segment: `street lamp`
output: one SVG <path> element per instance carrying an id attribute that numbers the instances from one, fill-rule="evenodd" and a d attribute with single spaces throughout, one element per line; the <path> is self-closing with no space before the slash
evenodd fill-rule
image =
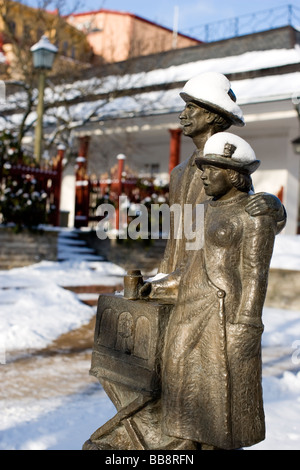
<path id="1" fill-rule="evenodd" d="M 46 72 L 52 69 L 53 62 L 58 50 L 54 45 L 50 43 L 49 39 L 44 35 L 37 44 L 31 47 L 31 51 L 33 56 L 33 62 L 34 68 L 40 71 L 39 76 L 38 96 L 37 117 L 37 122 L 35 132 L 34 155 L 38 163 L 41 161 L 42 143 L 43 122 L 44 104 L 44 96 Z"/>

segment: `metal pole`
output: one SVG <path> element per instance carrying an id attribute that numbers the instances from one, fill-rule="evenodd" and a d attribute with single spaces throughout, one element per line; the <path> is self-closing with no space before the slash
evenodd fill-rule
<path id="1" fill-rule="evenodd" d="M 288 7 L 288 23 L 291 27 L 292 26 L 293 20 L 293 5 L 289 4 Z"/>
<path id="2" fill-rule="evenodd" d="M 173 33 L 172 48 L 175 49 L 177 48 L 178 30 L 179 16 L 179 8 L 180 7 L 176 6 L 174 8 L 174 12 L 173 29 Z"/>
<path id="3" fill-rule="evenodd" d="M 41 71 L 39 75 L 38 97 L 37 116 L 37 121 L 35 131 L 34 155 L 38 164 L 41 160 L 42 149 L 43 131 L 43 121 L 44 105 L 44 101 L 45 79 L 46 75 L 44 71 Z"/>

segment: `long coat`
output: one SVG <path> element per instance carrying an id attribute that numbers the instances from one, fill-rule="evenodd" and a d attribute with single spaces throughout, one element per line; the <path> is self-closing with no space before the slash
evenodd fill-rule
<path id="1" fill-rule="evenodd" d="M 268 272 L 277 225 L 271 217 L 250 217 L 244 209 L 249 196 L 242 193 L 237 200 L 209 204 L 205 218 L 205 244 L 203 249 L 191 253 L 184 270 L 179 288 L 178 301 L 168 329 L 163 363 L 162 380 L 163 431 L 169 435 L 215 446 L 222 449 L 234 449 L 252 445 L 264 439 L 265 430 L 261 378 L 261 336 L 263 329 L 261 315 L 267 287 Z"/>

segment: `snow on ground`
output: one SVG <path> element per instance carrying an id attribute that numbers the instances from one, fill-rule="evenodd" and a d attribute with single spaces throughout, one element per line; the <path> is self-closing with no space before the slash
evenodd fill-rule
<path id="1" fill-rule="evenodd" d="M 75 294 L 61 287 L 62 286 L 91 285 L 116 285 L 120 283 L 125 270 L 109 262 L 88 262 L 82 261 L 73 263 L 69 261 L 61 263 L 44 261 L 33 266 L 5 271 L 0 271 L 0 303 L 1 307 L 0 326 L 0 332 L 5 332 L 5 347 L 7 351 L 22 350 L 29 348 L 38 349 L 45 347 L 60 335 L 88 323 L 94 314 L 93 310 L 80 302 Z"/>
<path id="2" fill-rule="evenodd" d="M 80 450 L 83 444 L 98 427 L 112 417 L 116 412 L 114 407 L 99 384 L 88 386 L 84 392 L 73 395 L 35 400 L 27 397 L 19 400 L 8 400 L 0 402 L 1 417 L 0 430 L 0 450 Z"/>
<path id="3" fill-rule="evenodd" d="M 300 236 L 280 235 L 275 238 L 275 242 L 271 264 L 271 268 L 285 269 L 290 270 L 300 270 Z"/>
<path id="4" fill-rule="evenodd" d="M 88 375 L 90 364 L 90 354 L 73 358 L 59 357 L 48 362 L 42 357 L 36 357 L 31 369 L 21 373 L 13 362 L 0 365 L 0 416 L 0 450 L 52 450 L 56 449 L 79 450 L 92 433 L 115 414 L 115 409 L 96 380 Z M 73 293 L 62 288 L 61 285 L 103 283 L 118 279 L 124 274 L 120 267 L 104 262 L 91 263 L 80 261 L 62 263 L 43 262 L 27 268 L 14 269 L 10 271 L 0 271 L 0 343 L 0 364 L 9 356 L 9 351 L 23 351 L 28 348 L 42 349 L 60 335 L 89 322 L 95 312 L 93 308 L 83 305 Z M 265 308 L 263 316 L 265 331 L 263 335 L 264 369 L 263 383 L 267 433 L 266 440 L 250 449 L 281 449 L 300 450 L 300 312 Z M 276 242 L 272 266 L 284 269 L 300 269 L 300 237 L 278 236 Z M 34 393 L 25 393 L 24 389 L 45 374 L 44 385 Z M 9 382 L 16 385 L 11 388 L 5 387 Z"/>

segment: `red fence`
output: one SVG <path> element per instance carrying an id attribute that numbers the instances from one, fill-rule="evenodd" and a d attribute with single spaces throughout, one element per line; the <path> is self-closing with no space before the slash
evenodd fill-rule
<path id="1" fill-rule="evenodd" d="M 76 181 L 76 193 L 75 216 L 75 227 L 78 228 L 88 226 L 90 222 L 96 222 L 100 220 L 96 213 L 97 207 L 103 203 L 112 203 L 118 209 L 119 196 L 127 196 L 129 201 L 138 203 L 145 201 L 146 198 L 152 198 L 154 192 L 158 197 L 161 196 L 167 197 L 167 188 L 159 189 L 155 187 L 152 181 L 143 182 L 138 178 L 126 179 L 124 178 L 119 181 L 118 179 L 95 180 L 87 179 Z"/>

